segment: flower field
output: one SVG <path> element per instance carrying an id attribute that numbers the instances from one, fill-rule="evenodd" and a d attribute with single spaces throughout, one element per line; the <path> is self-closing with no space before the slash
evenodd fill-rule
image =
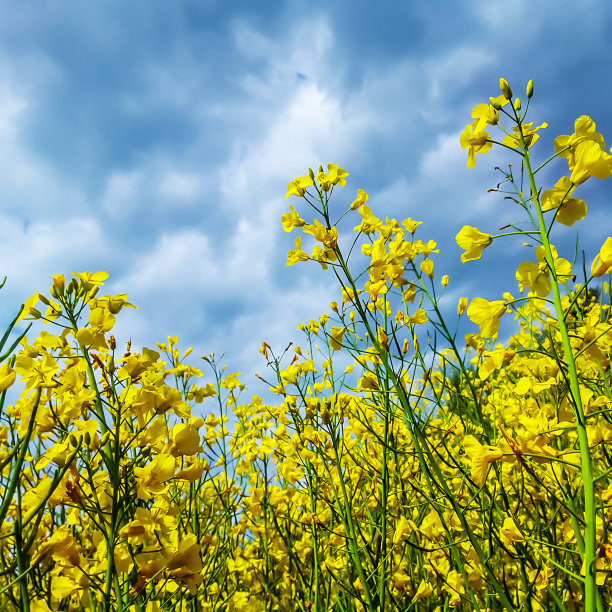
<path id="1" fill-rule="evenodd" d="M 141 351 L 111 334 L 117 317 L 131 305 L 126 294 L 103 295 L 105 272 L 53 276 L 51 288 L 28 299 L 0 341 L 0 610 L 121 612 L 204 611 L 286 612 L 452 610 L 604 611 L 612 608 L 612 456 L 611 305 L 612 237 L 602 236 L 597 258 L 585 264 L 580 249 L 559 253 L 552 242 L 587 221 L 587 204 L 577 196 L 584 181 L 612 176 L 612 158 L 591 117 L 579 116 L 571 134 L 556 137 L 553 152 L 539 152 L 537 142 L 546 124 L 526 121 L 534 86 L 531 80 L 521 101 L 502 78 L 500 95 L 476 106 L 458 144 L 466 150 L 469 169 L 492 147 L 505 148 L 509 161 L 495 190 L 516 209 L 515 222 L 496 235 L 465 225 L 456 235 L 466 269 L 502 239 L 526 243 L 529 259 L 516 262 L 516 276 L 507 280 L 508 291 L 492 302 L 476 295 L 458 298 L 456 318 L 443 317 L 441 302 L 450 281 L 434 264 L 438 247 L 418 220 L 381 218 L 364 190 L 347 188 L 349 173 L 334 163 L 308 172 L 288 183 L 289 210 L 281 218 L 285 232 L 298 232 L 286 264 L 319 265 L 338 280 L 338 298 L 323 315 L 302 325 L 302 346 L 261 347 L 275 403 L 249 396 L 243 381 L 212 354 L 198 360 L 173 337 Z M 555 185 L 538 183 L 543 168 L 560 173 Z"/>

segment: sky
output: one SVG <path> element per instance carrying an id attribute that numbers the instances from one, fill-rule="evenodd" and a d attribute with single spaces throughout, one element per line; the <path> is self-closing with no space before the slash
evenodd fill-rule
<path id="1" fill-rule="evenodd" d="M 270 0 L 265 2 L 204 0 L 120 0 L 0 2 L 0 277 L 8 276 L 0 295 L 0 321 L 7 321 L 33 291 L 48 292 L 53 274 L 105 270 L 110 274 L 103 293 L 126 293 L 139 310 L 123 310 L 114 332 L 119 342 L 130 338 L 137 349 L 177 334 L 181 347 L 194 346 L 194 355 L 223 354 L 229 370 L 241 372 L 250 392 L 261 394 L 266 386 L 252 375 L 267 372 L 258 348 L 264 340 L 280 353 L 289 341 L 300 343 L 299 323 L 318 317 L 339 294 L 332 276 L 314 262 L 286 268 L 286 254 L 295 237 L 282 231 L 280 217 L 291 203 L 299 208 L 301 200 L 284 198 L 288 181 L 321 164 L 336 163 L 350 172 L 346 188 L 333 194 L 341 206 L 351 202 L 360 187 L 370 195 L 368 203 L 376 216 L 423 220 L 418 237 L 437 240 L 436 272 L 449 274 L 448 304 L 460 296 L 500 298 L 504 290 L 518 293 L 514 274 L 520 261 L 534 257 L 518 239 L 497 240 L 480 261 L 461 265 L 454 235 L 467 223 L 493 234 L 520 213 L 506 200 L 485 190 L 501 180 L 493 167 L 513 160 L 502 150 L 478 157 L 476 169 L 468 170 L 459 138 L 475 105 L 499 94 L 499 77 L 505 77 L 520 97 L 530 77 L 536 85 L 529 117 L 549 123 L 533 155 L 548 158 L 555 135 L 572 133 L 575 118 L 588 113 L 611 144 L 612 4 L 601 0 L 500 2 L 495 0 L 408 2 Z M 608 235 L 611 184 L 593 178 L 575 193 L 589 204 L 587 220 L 560 233 L 557 244 L 571 249 L 578 228 L 588 263 Z M 568 169 L 560 159 L 542 176 L 547 189 Z"/>

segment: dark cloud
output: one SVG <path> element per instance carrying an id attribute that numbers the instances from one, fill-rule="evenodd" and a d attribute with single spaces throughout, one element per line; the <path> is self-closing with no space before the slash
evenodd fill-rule
<path id="1" fill-rule="evenodd" d="M 110 290 L 129 292 L 142 308 L 128 315 L 121 329 L 142 343 L 152 343 L 173 332 L 205 351 L 227 352 L 241 370 L 254 368 L 248 355 L 264 339 L 284 344 L 300 320 L 316 318 L 333 297 L 332 284 L 315 265 L 285 268 L 285 254 L 295 238 L 282 232 L 277 219 L 289 203 L 283 198 L 286 182 L 319 163 L 337 162 L 352 172 L 345 193 L 337 192 L 338 204 L 351 201 L 358 186 L 370 192 L 372 206 L 380 216 L 423 219 L 422 237 L 432 237 L 441 245 L 437 268 L 451 274 L 453 291 L 487 291 L 490 298 L 513 285 L 514 271 L 529 249 L 509 239 L 487 252 L 484 261 L 461 267 L 454 235 L 465 222 L 493 233 L 515 215 L 507 201 L 484 191 L 499 180 L 492 167 L 510 160 L 500 152 L 478 158 L 477 168 L 469 172 L 457 139 L 475 105 L 498 93 L 498 77 L 505 76 L 520 94 L 530 77 L 536 82 L 533 119 L 550 123 L 541 139 L 542 149 L 549 150 L 556 133 L 571 133 L 576 116 L 590 113 L 603 134 L 612 134 L 609 109 L 612 7 L 596 0 L 561 4 L 553 0 L 536 3 L 495 1 L 416 3 L 270 1 L 265 3 L 182 0 L 170 3 L 95 1 L 82 4 L 48 0 L 32 4 L 0 2 L 0 128 L 0 260 L 10 279 L 3 296 L 2 318 L 30 292 L 47 287 L 51 273 L 105 268 L 111 273 Z M 595 251 L 605 222 L 609 189 L 605 183 L 587 184 L 583 191 L 599 227 L 586 229 L 588 248 Z M 557 161 L 541 177 L 554 182 L 565 166 Z M 572 228 L 559 240 L 568 246 L 576 237 Z"/>

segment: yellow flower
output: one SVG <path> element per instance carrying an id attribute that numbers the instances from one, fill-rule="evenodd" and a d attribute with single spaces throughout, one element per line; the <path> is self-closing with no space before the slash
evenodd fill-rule
<path id="1" fill-rule="evenodd" d="M 427 318 L 427 314 L 423 308 L 418 308 L 413 315 L 409 319 L 410 324 L 417 324 L 421 325 L 426 323 L 428 319 Z"/>
<path id="2" fill-rule="evenodd" d="M 309 257 L 307 253 L 301 250 L 301 238 L 299 235 L 295 240 L 295 249 L 289 250 L 287 256 L 287 266 L 293 265 L 301 261 L 308 261 Z"/>
<path id="3" fill-rule="evenodd" d="M 370 234 L 376 231 L 381 225 L 381 221 L 376 217 L 372 214 L 371 209 L 365 204 L 359 207 L 359 213 L 362 218 L 362 222 L 353 229 L 356 231 L 360 231 L 366 234 Z"/>
<path id="4" fill-rule="evenodd" d="M 484 129 L 488 125 L 496 125 L 499 119 L 499 112 L 490 104 L 482 103 L 477 105 L 473 108 L 471 117 L 476 120 L 473 124 L 474 131 L 478 132 Z"/>
<path id="5" fill-rule="evenodd" d="M 54 388 L 59 384 L 56 379 L 55 375 L 59 367 L 55 358 L 49 353 L 45 351 L 40 358 L 36 361 L 25 354 L 18 355 L 15 361 L 15 371 L 26 381 L 26 388 Z"/>
<path id="6" fill-rule="evenodd" d="M 21 312 L 18 319 L 24 319 L 29 316 L 35 319 L 41 318 L 41 313 L 35 306 L 39 300 L 39 293 L 37 292 L 29 297 L 24 304 Z"/>
<path id="7" fill-rule="evenodd" d="M 459 247 L 466 251 L 461 256 L 461 261 L 463 262 L 480 259 L 482 251 L 492 243 L 493 239 L 491 235 L 480 232 L 477 228 L 467 225 L 465 225 L 456 236 L 456 241 Z"/>
<path id="8" fill-rule="evenodd" d="M 519 284 L 519 288 L 521 292 L 528 286 L 530 292 L 534 293 L 540 297 L 545 297 L 550 293 L 551 287 L 550 276 L 548 267 L 545 257 L 545 251 L 543 246 L 536 247 L 536 256 L 539 263 L 529 262 L 522 262 L 517 269 L 516 277 Z M 558 257 L 555 247 L 551 244 L 551 249 L 553 257 L 556 276 L 559 282 L 564 282 L 570 278 L 572 274 L 571 264 L 568 260 Z"/>
<path id="9" fill-rule="evenodd" d="M 357 189 L 357 198 L 351 203 L 350 208 L 352 210 L 356 210 L 367 201 L 369 197 L 367 193 L 361 189 Z"/>
<path id="10" fill-rule="evenodd" d="M 328 172 L 327 174 L 322 171 L 321 165 L 317 174 L 317 180 L 323 191 L 328 191 L 332 186 L 337 184 L 343 187 L 347 181 L 343 178 L 350 174 L 336 164 L 327 164 Z"/>
<path id="11" fill-rule="evenodd" d="M 502 300 L 488 301 L 483 298 L 478 297 L 474 298 L 467 309 L 467 314 L 470 320 L 479 326 L 481 336 L 495 338 L 499 329 L 500 319 L 507 310 L 506 302 Z"/>
<path id="12" fill-rule="evenodd" d="M 422 224 L 422 222 L 420 221 L 415 221 L 411 218 L 407 218 L 401 222 L 402 226 L 411 234 L 414 234 L 418 226 Z"/>
<path id="13" fill-rule="evenodd" d="M 194 465 L 176 472 L 175 477 L 178 480 L 186 480 L 192 482 L 199 480 L 204 472 L 206 466 L 202 465 L 194 464 Z"/>
<path id="14" fill-rule="evenodd" d="M 301 227 L 305 224 L 304 220 L 300 218 L 297 212 L 294 207 L 290 204 L 290 211 L 282 215 L 281 220 L 282 225 L 285 232 L 291 232 L 294 227 Z"/>
<path id="15" fill-rule="evenodd" d="M 593 277 L 599 277 L 609 272 L 612 268 L 612 237 L 608 237 L 602 246 L 599 252 L 592 263 L 591 270 Z"/>
<path id="16" fill-rule="evenodd" d="M 407 539 L 415 529 L 415 525 L 413 521 L 403 516 L 402 516 L 398 522 L 394 533 L 393 540 L 393 544 L 396 545 L 403 541 Z"/>
<path id="17" fill-rule="evenodd" d="M 93 273 L 88 272 L 78 273 L 70 273 L 74 276 L 80 280 L 82 288 L 86 291 L 88 291 L 96 286 L 100 286 L 104 285 L 104 281 L 108 278 L 108 273 L 104 271 L 100 271 Z"/>
<path id="18" fill-rule="evenodd" d="M 426 259 L 421 262 L 420 266 L 420 270 L 425 274 L 431 279 L 433 279 L 434 273 L 433 271 L 434 267 L 434 263 L 431 259 Z"/>
<path id="19" fill-rule="evenodd" d="M 7 363 L 3 363 L 0 367 L 0 393 L 6 391 L 14 382 L 16 378 L 16 372 Z"/>
<path id="20" fill-rule="evenodd" d="M 595 142 L 591 140 L 585 140 L 576 146 L 574 154 L 575 164 L 572 168 L 571 181 L 578 186 L 592 176 L 600 179 L 604 179 L 612 176 L 612 156 L 607 153 Z"/>
<path id="21" fill-rule="evenodd" d="M 303 197 L 308 186 L 313 185 L 313 179 L 308 175 L 304 175 L 296 178 L 287 185 L 287 192 L 284 198 L 288 198 L 290 195 L 294 195 L 298 197 Z"/>
<path id="22" fill-rule="evenodd" d="M 475 131 L 473 125 L 467 125 L 460 137 L 460 143 L 463 149 L 468 149 L 468 158 L 467 167 L 471 168 L 475 167 L 475 153 L 482 154 L 491 149 L 492 145 L 491 139 L 488 133 L 484 131 Z M 473 123 L 478 125 L 478 119 Z"/>
<path id="23" fill-rule="evenodd" d="M 463 441 L 463 445 L 467 456 L 471 463 L 471 477 L 477 487 L 481 487 L 485 482 L 490 465 L 494 462 L 502 458 L 503 454 L 502 450 L 495 446 L 480 444 L 476 438 L 472 436 L 467 436 Z"/>
<path id="24" fill-rule="evenodd" d="M 532 129 L 533 122 L 526 124 L 521 124 L 521 126 L 513 126 L 513 134 L 505 136 L 501 143 L 512 148 L 521 148 L 521 143 L 520 136 L 522 131 L 523 138 L 527 147 L 531 146 L 540 138 L 536 131 L 548 127 L 546 122 Z"/>
<path id="25" fill-rule="evenodd" d="M 422 580 L 419 585 L 415 594 L 412 600 L 412 603 L 429 597 L 433 594 L 433 589 L 430 583 L 424 580 Z"/>
<path id="26" fill-rule="evenodd" d="M 191 573 L 196 574 L 202 570 L 202 563 L 200 555 L 200 546 L 194 534 L 189 534 L 182 539 L 177 550 L 169 559 L 166 564 L 166 569 L 171 570 L 175 570 L 182 568 L 188 569 Z"/>
<path id="27" fill-rule="evenodd" d="M 89 346 L 95 349 L 109 349 L 104 336 L 105 332 L 110 331 L 115 323 L 115 317 L 108 309 L 97 307 L 91 310 L 89 316 L 89 327 L 79 329 L 76 334 L 76 338 L 79 343 L 84 346 Z"/>
<path id="28" fill-rule="evenodd" d="M 524 537 L 520 531 L 517 527 L 513 518 L 511 517 L 506 517 L 500 531 L 501 538 L 503 543 L 507 546 L 514 543 L 524 541 Z"/>
<path id="29" fill-rule="evenodd" d="M 334 327 L 333 326 L 331 330 L 329 337 L 329 345 L 332 350 L 342 350 L 342 344 L 343 336 L 346 330 L 345 328 Z"/>
<path id="30" fill-rule="evenodd" d="M 336 227 L 327 228 L 319 221 L 315 218 L 314 225 L 304 225 L 303 231 L 314 236 L 315 240 L 321 243 L 330 250 L 337 246 L 338 236 L 338 231 Z"/>
<path id="31" fill-rule="evenodd" d="M 558 208 L 555 219 L 566 226 L 572 226 L 574 222 L 582 219 L 586 216 L 587 208 L 586 203 L 581 199 L 569 197 L 575 187 L 570 178 L 565 175 L 558 180 L 553 189 L 544 191 L 541 196 L 542 211 L 549 211 Z"/>
<path id="32" fill-rule="evenodd" d="M 203 452 L 200 435 L 196 428 L 190 424 L 186 423 L 177 423 L 172 429 L 170 433 L 171 440 L 166 446 L 165 451 L 176 457 L 185 455 L 190 456 Z"/>
<path id="33" fill-rule="evenodd" d="M 465 311 L 467 307 L 468 303 L 468 299 L 469 298 L 461 296 L 458 301 L 457 312 L 458 316 L 461 316 Z"/>
<path id="34" fill-rule="evenodd" d="M 383 328 L 379 326 L 377 332 L 377 339 L 378 343 L 384 351 L 388 352 L 389 348 L 389 338 L 387 334 Z"/>
<path id="35" fill-rule="evenodd" d="M 78 545 L 74 539 L 69 527 L 66 525 L 61 525 L 50 537 L 47 541 L 40 545 L 31 561 L 32 567 L 49 557 L 60 564 L 78 566 L 80 562 L 80 553 Z"/>
<path id="36" fill-rule="evenodd" d="M 134 469 L 137 485 L 137 495 L 139 499 L 146 501 L 150 500 L 156 493 L 161 493 L 165 488 L 164 483 L 171 479 L 174 475 L 175 465 L 175 459 L 172 455 L 166 454 L 155 455 L 155 457 L 149 464 L 144 467 L 135 467 Z"/>
<path id="37" fill-rule="evenodd" d="M 596 131 L 596 125 L 590 117 L 583 115 L 576 120 L 574 126 L 574 133 L 570 135 L 562 135 L 557 137 L 554 142 L 555 150 L 558 155 L 567 159 L 569 169 L 572 170 L 571 181 L 574 185 L 580 184 L 592 176 L 602 179 L 612 175 L 612 157 L 604 151 L 605 143 L 602 135 Z"/>

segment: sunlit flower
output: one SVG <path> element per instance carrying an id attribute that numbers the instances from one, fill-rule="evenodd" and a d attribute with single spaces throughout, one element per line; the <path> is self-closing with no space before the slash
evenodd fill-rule
<path id="1" fill-rule="evenodd" d="M 484 249 L 491 245 L 493 240 L 491 235 L 480 232 L 477 228 L 466 225 L 459 232 L 456 237 L 456 241 L 460 248 L 466 250 L 461 256 L 461 261 L 464 262 L 472 260 L 476 260 L 480 258 Z"/>
<path id="2" fill-rule="evenodd" d="M 467 314 L 470 320 L 478 325 L 480 329 L 480 334 L 484 337 L 496 337 L 500 324 L 500 319 L 507 310 L 506 302 L 502 300 L 489 301 L 483 298 L 475 297 L 467 308 Z"/>

